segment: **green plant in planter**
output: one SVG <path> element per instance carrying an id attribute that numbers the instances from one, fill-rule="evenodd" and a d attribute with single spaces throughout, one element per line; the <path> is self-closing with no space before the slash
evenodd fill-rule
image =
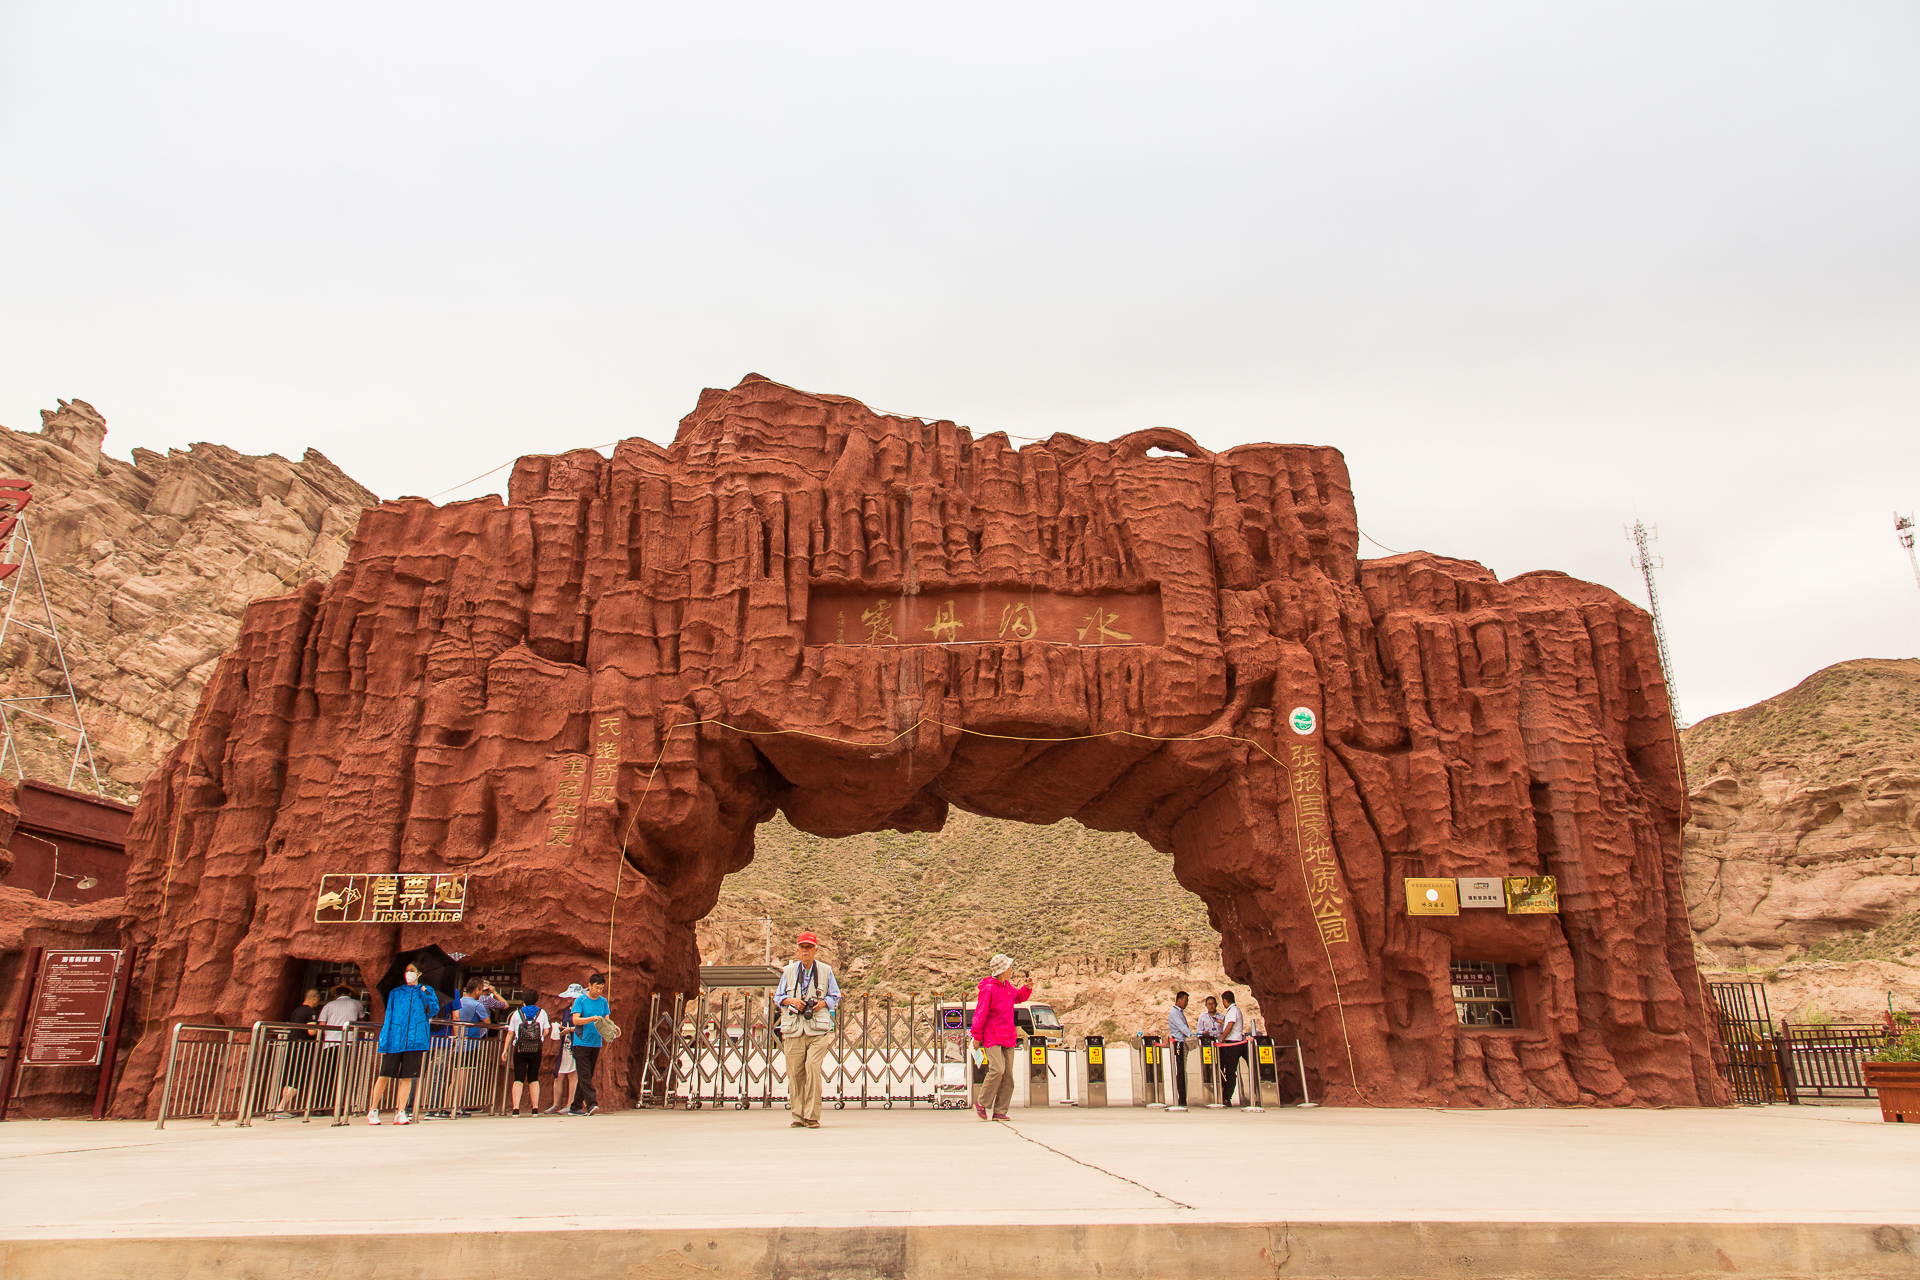
<path id="1" fill-rule="evenodd" d="M 1866 1059 L 1870 1062 L 1920 1062 L 1920 1027 L 1890 1037 L 1882 1048 Z"/>

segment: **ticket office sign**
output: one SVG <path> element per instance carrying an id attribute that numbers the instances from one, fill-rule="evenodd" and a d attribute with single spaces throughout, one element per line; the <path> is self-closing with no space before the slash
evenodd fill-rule
<path id="1" fill-rule="evenodd" d="M 45 1066 L 99 1065 L 123 953 L 119 950 L 49 951 L 45 955 L 33 995 L 31 1021 L 22 1058 L 23 1064 Z"/>
<path id="2" fill-rule="evenodd" d="M 467 900 L 468 878 L 465 873 L 411 874 L 323 874 L 315 908 L 315 923 L 369 923 L 374 924 L 449 923 L 462 921 Z"/>

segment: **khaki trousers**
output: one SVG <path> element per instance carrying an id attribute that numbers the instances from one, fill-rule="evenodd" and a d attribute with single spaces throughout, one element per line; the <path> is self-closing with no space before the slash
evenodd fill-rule
<path id="1" fill-rule="evenodd" d="M 991 1112 L 1008 1112 L 1015 1087 L 1014 1070 L 1018 1049 L 1008 1046 L 982 1046 L 986 1067 L 986 1074 L 979 1088 L 975 1105 L 987 1108 Z"/>
<path id="2" fill-rule="evenodd" d="M 829 1037 L 823 1034 L 789 1036 L 784 1041 L 791 1112 L 795 1119 L 816 1122 L 820 1119 L 823 1069 Z"/>

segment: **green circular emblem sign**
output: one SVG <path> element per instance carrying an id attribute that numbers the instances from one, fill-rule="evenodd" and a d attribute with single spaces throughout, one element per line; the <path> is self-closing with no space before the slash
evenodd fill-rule
<path id="1" fill-rule="evenodd" d="M 1304 707 L 1297 707 L 1290 713 L 1289 720 L 1290 727 L 1296 734 L 1305 735 L 1312 733 L 1316 726 L 1316 715 L 1311 709 Z"/>

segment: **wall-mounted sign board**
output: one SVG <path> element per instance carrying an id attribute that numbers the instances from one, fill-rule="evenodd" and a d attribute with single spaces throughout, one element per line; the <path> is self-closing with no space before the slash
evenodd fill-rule
<path id="1" fill-rule="evenodd" d="M 381 874 L 323 874 L 315 908 L 316 923 L 446 923 L 462 921 L 467 898 L 467 874 Z"/>
<path id="2" fill-rule="evenodd" d="M 1461 877 L 1457 879 L 1459 905 L 1463 908 L 1504 908 L 1506 902 L 1503 877 Z"/>
<path id="3" fill-rule="evenodd" d="M 1504 881 L 1506 908 L 1509 915 L 1553 914 L 1559 911 L 1555 876 L 1536 876 L 1532 877 L 1507 877 Z"/>
<path id="4" fill-rule="evenodd" d="M 32 1011 L 22 1060 L 25 1065 L 78 1066 L 99 1064 L 123 953 L 117 949 L 86 951 L 48 951 L 32 996 Z"/>
<path id="5" fill-rule="evenodd" d="M 1408 914 L 1416 916 L 1454 916 L 1459 914 L 1458 882 L 1451 878 L 1408 878 L 1404 881 L 1406 892 Z"/>

